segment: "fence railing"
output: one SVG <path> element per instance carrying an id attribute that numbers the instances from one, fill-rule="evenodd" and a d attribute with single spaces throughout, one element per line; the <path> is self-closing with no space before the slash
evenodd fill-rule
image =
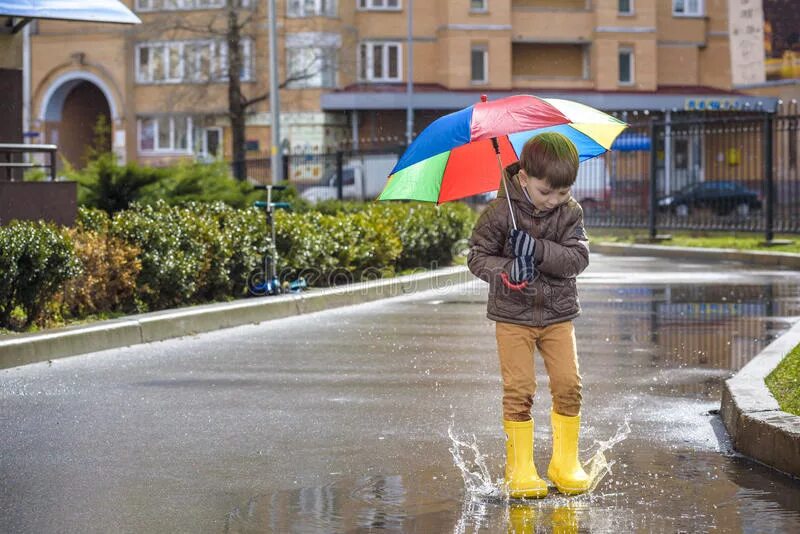
<path id="1" fill-rule="evenodd" d="M 572 194 L 583 206 L 587 226 L 648 229 L 653 238 L 660 230 L 722 230 L 763 232 L 768 241 L 777 233 L 800 233 L 800 179 L 798 167 L 800 116 L 795 109 L 790 115 L 759 112 L 738 112 L 700 113 L 671 118 L 668 114 L 633 123 L 615 142 L 612 151 L 581 164 Z M 284 175 L 303 197 L 313 201 L 329 198 L 371 200 L 378 195 L 404 146 L 370 150 L 284 154 Z M 270 160 L 266 157 L 244 161 L 247 177 L 253 182 L 266 183 L 270 181 Z"/>
<path id="2" fill-rule="evenodd" d="M 770 241 L 776 232 L 800 233 L 800 178 L 798 174 L 798 115 L 776 115 L 764 113 L 743 113 L 694 116 L 670 120 L 659 118 L 633 124 L 616 141 L 613 150 L 599 158 L 582 163 L 572 195 L 583 204 L 587 224 L 594 226 L 648 228 L 653 238 L 661 229 L 759 231 Z"/>
<path id="3" fill-rule="evenodd" d="M 22 180 L 23 175 L 26 170 L 38 168 L 47 168 L 51 181 L 56 181 L 56 161 L 57 145 L 21 144 L 10 144 L 0 143 L 0 168 L 3 172 L 0 175 L 0 180 L 4 179 L 9 181 Z M 41 162 L 36 160 L 28 161 L 23 160 L 24 154 L 48 154 L 48 163 Z"/>

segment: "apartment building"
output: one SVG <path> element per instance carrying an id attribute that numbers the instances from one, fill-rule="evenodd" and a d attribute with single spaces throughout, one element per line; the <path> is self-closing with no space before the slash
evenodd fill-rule
<path id="1" fill-rule="evenodd" d="M 409 0 L 277 0 L 282 146 L 300 151 L 338 146 L 394 145 L 405 141 L 407 105 L 414 109 L 414 130 L 418 132 L 437 116 L 474 103 L 482 92 L 493 98 L 522 92 L 575 99 L 609 111 L 632 112 L 755 107 L 766 100 L 738 92 L 737 85 L 763 82 L 763 19 L 760 2 L 736 0 L 415 0 L 409 29 Z M 224 157 L 229 155 L 227 0 L 124 0 L 144 23 L 134 28 L 39 21 L 31 35 L 30 130 L 42 142 L 57 142 L 68 160 L 78 165 L 99 114 L 108 116 L 111 124 L 111 146 L 121 158 L 155 165 L 187 157 Z M 235 2 L 241 26 L 241 86 L 246 99 L 255 101 L 248 109 L 246 144 L 253 154 L 269 150 L 270 126 L 268 91 L 267 1 L 261 0 L 229 0 Z M 413 54 L 412 93 L 407 92 L 409 58 Z"/>

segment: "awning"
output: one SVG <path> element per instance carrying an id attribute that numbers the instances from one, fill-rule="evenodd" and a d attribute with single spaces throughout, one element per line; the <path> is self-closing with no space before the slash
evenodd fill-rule
<path id="1" fill-rule="evenodd" d="M 131 10 L 118 0 L 0 0 L 0 16 L 13 17 L 25 19 L 49 19 L 129 24 L 138 24 L 142 22 Z"/>
<path id="2" fill-rule="evenodd" d="M 678 111 L 689 111 L 706 109 L 764 111 L 775 112 L 778 98 L 748 95 L 721 91 L 707 91 L 702 88 L 661 88 L 654 92 L 534 89 L 522 89 L 514 91 L 481 91 L 449 90 L 442 87 L 424 87 L 419 90 L 415 87 L 411 100 L 412 107 L 417 110 L 458 110 L 479 102 L 482 92 L 488 94 L 489 101 L 517 94 L 534 94 L 540 97 L 573 100 L 606 112 L 642 110 L 657 111 L 673 110 Z M 408 96 L 403 85 L 396 83 L 394 87 L 361 85 L 323 94 L 321 98 L 322 111 L 338 111 L 405 110 L 408 104 Z"/>

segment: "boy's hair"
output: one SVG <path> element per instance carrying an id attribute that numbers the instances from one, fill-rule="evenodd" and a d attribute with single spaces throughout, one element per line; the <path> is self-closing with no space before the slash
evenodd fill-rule
<path id="1" fill-rule="evenodd" d="M 546 180 L 550 187 L 557 189 L 571 187 L 576 180 L 579 161 L 579 156 L 575 145 L 564 135 L 554 132 L 545 132 L 532 138 L 525 143 L 520 158 L 520 165 L 530 177 Z"/>

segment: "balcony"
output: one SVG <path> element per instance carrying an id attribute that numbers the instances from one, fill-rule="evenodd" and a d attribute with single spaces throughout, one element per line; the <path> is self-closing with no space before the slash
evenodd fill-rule
<path id="1" fill-rule="evenodd" d="M 512 48 L 512 80 L 515 87 L 557 87 L 588 88 L 592 86 L 589 64 L 589 45 L 575 44 L 541 44 L 513 43 Z"/>
<path id="2" fill-rule="evenodd" d="M 568 0 L 561 2 L 538 0 L 515 0 L 512 5 L 512 41 L 517 42 L 549 42 L 553 43 L 568 42 L 590 42 L 593 36 L 595 17 L 594 11 L 587 7 L 588 3 L 583 0 L 578 1 Z"/>

